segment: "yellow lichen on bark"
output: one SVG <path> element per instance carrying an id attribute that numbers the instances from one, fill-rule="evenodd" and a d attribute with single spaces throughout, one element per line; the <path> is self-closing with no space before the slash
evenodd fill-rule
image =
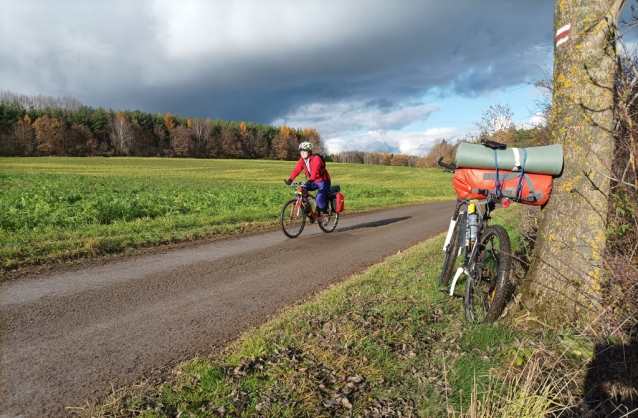
<path id="1" fill-rule="evenodd" d="M 569 82 L 563 73 L 559 73 L 556 79 L 556 84 L 560 84 L 567 88 L 569 87 Z"/>

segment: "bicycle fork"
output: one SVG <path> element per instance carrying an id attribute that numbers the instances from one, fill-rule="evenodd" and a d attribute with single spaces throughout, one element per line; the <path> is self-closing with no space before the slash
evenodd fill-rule
<path id="1" fill-rule="evenodd" d="M 453 296 L 456 284 L 461 275 L 464 274 L 470 278 L 471 276 L 470 271 L 472 271 L 473 266 L 470 265 L 474 259 L 473 255 L 476 249 L 475 244 L 478 238 L 476 229 L 473 232 L 473 236 L 470 229 L 469 215 L 476 214 L 477 210 L 475 203 L 469 203 L 467 213 L 466 224 L 462 226 L 463 235 L 457 238 L 462 239 L 463 245 L 459 246 L 458 258 L 464 250 L 465 254 L 463 266 L 459 267 L 456 271 L 451 284 L 449 292 L 449 296 Z M 446 244 L 444 247 L 446 250 L 452 235 L 451 228 L 448 232 L 448 238 L 446 238 Z M 458 216 L 462 218 L 463 212 L 459 212 Z M 456 224 L 456 221 L 452 220 L 452 223 Z"/>
<path id="2" fill-rule="evenodd" d="M 457 219 L 452 218 L 450 222 L 450 224 L 445 241 L 443 247 L 443 252 L 446 252 L 451 240 L 453 233 L 454 228 L 456 224 L 458 221 L 458 216 Z"/>

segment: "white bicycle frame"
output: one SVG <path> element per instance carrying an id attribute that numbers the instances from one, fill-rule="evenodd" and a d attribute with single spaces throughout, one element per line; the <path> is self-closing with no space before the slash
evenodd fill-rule
<path id="1" fill-rule="evenodd" d="M 464 211 L 459 211 L 456 221 L 452 219 L 451 221 L 443 248 L 444 253 L 446 251 L 452 238 L 453 230 L 458 220 L 462 218 Z M 459 267 L 456 272 L 452 281 L 450 288 L 449 295 L 453 296 L 456 284 L 461 275 L 465 274 L 469 276 L 469 271 L 464 267 Z M 459 250 L 457 254 L 457 257 L 461 255 L 463 251 L 468 249 L 468 238 L 463 239 L 459 246 Z M 475 200 L 474 202 L 476 210 L 482 219 L 484 215 L 480 209 L 480 205 L 487 203 L 487 200 Z"/>

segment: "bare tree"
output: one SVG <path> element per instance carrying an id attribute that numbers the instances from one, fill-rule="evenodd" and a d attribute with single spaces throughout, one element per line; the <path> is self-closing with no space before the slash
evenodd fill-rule
<path id="1" fill-rule="evenodd" d="M 66 95 L 59 97 L 47 96 L 41 95 L 33 96 L 15 93 L 8 91 L 0 91 L 0 101 L 5 102 L 16 102 L 27 111 L 36 110 L 52 109 L 73 110 L 77 110 L 82 104 L 76 99 L 70 96 Z"/>
<path id="2" fill-rule="evenodd" d="M 107 123 L 107 128 L 111 141 L 111 143 L 118 154 L 127 154 L 131 147 L 135 131 L 132 123 L 128 119 L 128 118 L 118 111 L 115 117 L 109 119 Z"/>
<path id="3" fill-rule="evenodd" d="M 511 145 L 511 134 L 515 127 L 512 118 L 514 117 L 509 105 L 496 104 L 498 105 L 492 105 L 483 113 L 481 121 L 475 124 L 479 129 L 479 135 L 478 140 L 486 140 L 488 139 Z"/>
<path id="4" fill-rule="evenodd" d="M 206 151 L 207 143 L 211 136 L 213 128 L 210 118 L 205 121 L 199 118 L 197 118 L 192 121 L 191 126 L 192 133 L 195 143 L 195 148 L 198 154 L 202 154 Z"/>

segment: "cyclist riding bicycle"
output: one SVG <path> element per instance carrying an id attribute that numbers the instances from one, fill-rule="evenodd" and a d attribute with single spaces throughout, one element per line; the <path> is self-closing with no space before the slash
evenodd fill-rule
<path id="1" fill-rule="evenodd" d="M 304 170 L 307 178 L 304 187 L 309 191 L 317 190 L 316 198 L 316 202 L 319 214 L 325 214 L 329 212 L 329 208 L 327 200 L 331 185 L 330 175 L 326 169 L 324 160 L 320 155 L 312 153 L 313 149 L 312 143 L 308 142 L 302 142 L 299 146 L 301 157 L 291 173 L 288 180 L 285 180 L 286 184 L 290 185 L 294 179 Z"/>

